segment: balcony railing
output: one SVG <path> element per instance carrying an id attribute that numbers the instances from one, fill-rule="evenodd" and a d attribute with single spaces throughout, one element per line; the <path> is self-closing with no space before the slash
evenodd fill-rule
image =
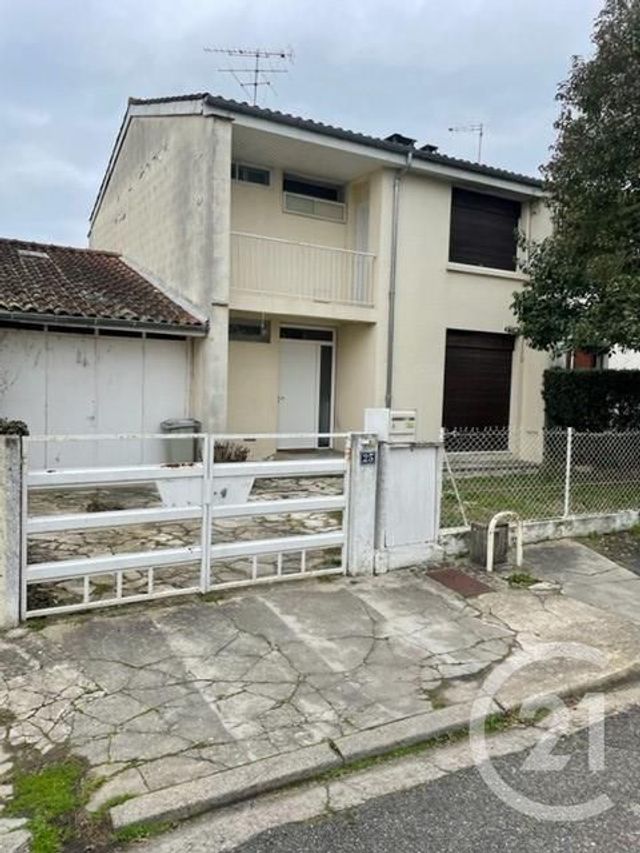
<path id="1" fill-rule="evenodd" d="M 371 253 L 335 248 L 240 232 L 231 232 L 231 292 L 252 293 L 355 306 L 373 307 L 373 265 L 375 256 Z"/>

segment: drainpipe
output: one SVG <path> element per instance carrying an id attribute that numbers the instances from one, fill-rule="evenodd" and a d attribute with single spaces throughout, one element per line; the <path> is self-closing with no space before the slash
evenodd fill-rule
<path id="1" fill-rule="evenodd" d="M 411 167 L 414 152 L 410 149 L 407 153 L 406 164 L 400 169 L 396 170 L 394 177 L 391 240 L 388 303 L 387 367 L 386 376 L 385 407 L 390 409 L 392 405 L 393 393 L 393 371 L 395 336 L 396 273 L 397 265 L 398 230 L 400 191 L 402 178 Z"/>

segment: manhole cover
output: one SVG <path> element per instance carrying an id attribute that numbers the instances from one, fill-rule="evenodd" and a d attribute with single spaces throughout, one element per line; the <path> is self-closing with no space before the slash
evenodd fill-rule
<path id="1" fill-rule="evenodd" d="M 470 597 L 493 591 L 489 586 L 469 575 L 459 570 L 450 568 L 429 572 L 428 576 L 465 597 Z"/>

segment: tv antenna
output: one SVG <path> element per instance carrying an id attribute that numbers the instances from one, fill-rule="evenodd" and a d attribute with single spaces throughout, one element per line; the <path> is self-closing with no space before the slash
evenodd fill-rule
<path id="1" fill-rule="evenodd" d="M 485 128 L 483 123 L 449 127 L 447 131 L 454 133 L 478 133 L 478 140 L 477 161 L 480 165 L 482 161 L 482 145 Z"/>
<path id="2" fill-rule="evenodd" d="M 219 72 L 231 74 L 239 85 L 250 95 L 254 106 L 257 104 L 259 88 L 263 86 L 273 87 L 272 82 L 267 78 L 271 75 L 288 73 L 288 68 L 274 67 L 273 61 L 293 63 L 294 55 L 292 48 L 281 50 L 257 48 L 253 49 L 204 47 L 205 52 L 221 54 L 234 59 L 247 60 L 253 60 L 252 68 L 239 66 L 218 69 Z"/>

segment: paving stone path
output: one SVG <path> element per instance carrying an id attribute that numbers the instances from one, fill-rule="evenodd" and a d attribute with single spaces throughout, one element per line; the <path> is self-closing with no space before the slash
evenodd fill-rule
<path id="1" fill-rule="evenodd" d="M 52 534 L 38 534 L 28 538 L 29 563 L 36 563 L 199 544 L 201 535 L 200 521 L 136 525 L 117 528 L 72 531 Z M 162 506 L 160 496 L 153 485 L 84 489 L 35 490 L 30 496 L 29 515 L 47 515 Z M 217 543 L 323 532 L 340 529 L 341 512 L 299 512 L 275 515 L 218 519 L 213 523 L 212 542 Z M 342 476 L 317 478 L 277 479 L 256 480 L 249 501 L 287 499 L 341 493 L 343 486 Z M 30 608 L 36 608 L 75 603 L 82 600 L 83 580 L 69 581 L 29 586 Z M 187 588 L 198 585 L 201 564 L 195 563 L 156 570 L 156 591 Z M 212 573 L 218 582 L 243 580 L 251 576 L 251 562 L 245 558 L 215 562 Z M 123 574 L 123 595 L 139 594 L 147 589 L 147 571 L 129 571 Z M 339 548 L 326 551 L 309 552 L 306 567 L 313 569 L 340 564 Z M 113 595 L 114 575 L 104 575 L 91 578 L 91 600 Z M 260 558 L 259 575 L 275 574 L 276 555 Z M 299 571 L 299 554 L 284 556 L 283 573 Z"/>

